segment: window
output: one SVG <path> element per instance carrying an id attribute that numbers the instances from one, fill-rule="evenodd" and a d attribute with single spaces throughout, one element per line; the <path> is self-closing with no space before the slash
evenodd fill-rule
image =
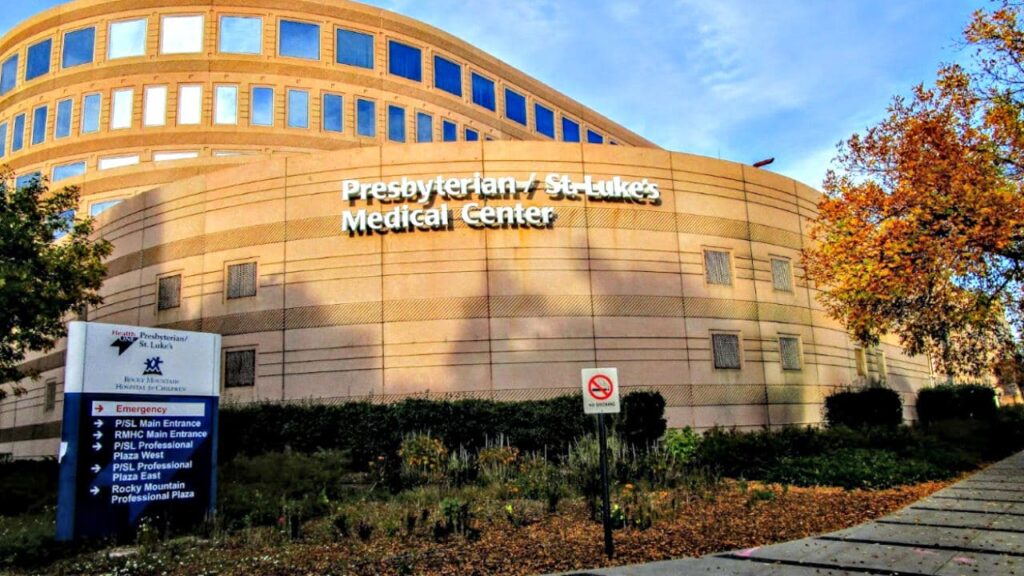
<path id="1" fill-rule="evenodd" d="M 189 16 L 164 16 L 161 21 L 161 27 L 160 50 L 161 54 L 176 54 L 199 53 L 203 52 L 204 26 L 204 15 L 191 15 Z"/>
<path id="2" fill-rule="evenodd" d="M 336 63 L 370 69 L 374 68 L 374 39 L 372 35 L 338 28 L 336 32 Z"/>
<path id="3" fill-rule="evenodd" d="M 867 376 L 868 372 L 866 355 L 866 351 L 862 348 L 857 348 L 854 350 L 855 354 L 855 365 L 858 376 Z"/>
<path id="4" fill-rule="evenodd" d="M 32 146 L 45 142 L 47 130 L 48 110 L 48 106 L 44 105 L 38 107 L 33 110 L 33 117 L 31 141 Z"/>
<path id="5" fill-rule="evenodd" d="M 214 120 L 214 124 L 231 125 L 237 124 L 238 116 L 238 90 L 237 86 L 217 86 L 215 89 Z"/>
<path id="6" fill-rule="evenodd" d="M 287 122 L 287 126 L 293 128 L 309 128 L 309 92 L 302 90 L 295 90 L 289 89 L 287 92 L 288 115 Z"/>
<path id="7" fill-rule="evenodd" d="M 0 94 L 4 94 L 14 89 L 16 85 L 18 64 L 18 55 L 16 54 L 5 60 L 0 69 Z"/>
<path id="8" fill-rule="evenodd" d="M 884 381 L 887 377 L 887 363 L 886 354 L 884 351 L 878 350 L 876 356 L 876 368 L 880 379 Z"/>
<path id="9" fill-rule="evenodd" d="M 269 87 L 253 87 L 252 92 L 251 115 L 251 124 L 259 126 L 272 126 L 274 114 L 274 89 Z"/>
<path id="10" fill-rule="evenodd" d="M 390 141 L 403 143 L 406 141 L 405 108 L 392 105 L 388 107 L 388 138 Z"/>
<path id="11" fill-rule="evenodd" d="M 537 132 L 550 138 L 555 139 L 554 111 L 540 104 L 535 104 L 535 127 Z"/>
<path id="12" fill-rule="evenodd" d="M 11 148 L 12 152 L 18 151 L 22 149 L 24 145 L 24 136 L 26 116 L 22 113 L 14 117 L 12 140 L 11 143 Z"/>
<path id="13" fill-rule="evenodd" d="M 62 68 L 69 68 L 93 62 L 94 54 L 95 29 L 91 27 L 69 32 L 64 34 L 62 58 Z"/>
<path id="14" fill-rule="evenodd" d="M 248 349 L 246 350 L 234 350 L 225 352 L 225 388 L 244 387 L 250 387 L 255 385 L 255 349 Z"/>
<path id="15" fill-rule="evenodd" d="M 73 99 L 66 99 L 58 102 L 56 110 L 56 117 L 54 133 L 55 140 L 68 137 L 71 133 L 71 129 L 73 106 Z"/>
<path id="16" fill-rule="evenodd" d="M 184 85 L 179 88 L 178 109 L 178 125 L 197 125 L 201 123 L 202 111 L 202 86 L 196 85 Z"/>
<path id="17" fill-rule="evenodd" d="M 475 130 L 471 129 L 467 127 L 464 132 L 464 140 L 468 142 L 474 142 L 479 140 L 479 132 Z"/>
<path id="18" fill-rule="evenodd" d="M 8 122 L 0 123 L 0 157 L 6 156 L 6 148 L 8 128 Z"/>
<path id="19" fill-rule="evenodd" d="M 82 110 L 82 117 L 81 134 L 98 132 L 100 128 L 101 98 L 100 94 L 88 94 L 83 97 Z"/>
<path id="20" fill-rule="evenodd" d="M 712 342 L 714 365 L 715 369 L 741 369 L 741 364 L 739 340 L 739 335 L 735 334 L 717 334 L 712 334 Z"/>
<path id="21" fill-rule="evenodd" d="M 15 187 L 18 189 L 26 187 L 37 183 L 41 178 L 41 172 L 31 172 L 16 177 L 15 182 Z M 60 214 L 63 219 L 67 213 L 67 212 Z"/>
<path id="22" fill-rule="evenodd" d="M 219 43 L 219 51 L 223 53 L 246 54 L 260 55 L 262 51 L 263 31 L 263 22 L 261 17 L 222 16 L 220 20 Z"/>
<path id="23" fill-rule="evenodd" d="M 122 129 L 131 128 L 133 117 L 133 101 L 134 93 L 132 89 L 119 89 L 113 91 L 111 102 L 111 129 Z"/>
<path id="24" fill-rule="evenodd" d="M 61 222 L 61 227 L 54 232 L 54 240 L 59 240 L 68 234 L 71 229 L 73 228 L 76 215 L 75 210 L 67 210 L 59 215 L 58 217 Z M 34 180 L 38 180 L 40 176 L 38 172 L 25 176 L 32 176 Z"/>
<path id="25" fill-rule="evenodd" d="M 793 336 L 779 336 L 779 342 L 781 366 L 783 370 L 801 370 L 802 368 L 800 345 L 800 338 Z"/>
<path id="26" fill-rule="evenodd" d="M 50 380 L 45 383 L 45 387 L 43 407 L 44 412 L 52 412 L 55 408 L 57 383 L 55 380 Z"/>
<path id="27" fill-rule="evenodd" d="M 320 60 L 320 25 L 286 20 L 280 20 L 279 55 L 283 56 L 313 60 Z"/>
<path id="28" fill-rule="evenodd" d="M 25 80 L 27 81 L 46 74 L 50 71 L 52 48 L 52 39 L 48 39 L 33 45 L 28 48 L 25 75 Z"/>
<path id="29" fill-rule="evenodd" d="M 52 181 L 57 182 L 65 179 L 83 175 L 86 171 L 86 164 L 83 160 L 77 162 L 56 166 L 52 170 Z"/>
<path id="30" fill-rule="evenodd" d="M 589 129 L 587 131 L 587 142 L 593 144 L 604 144 L 604 137 L 600 134 Z"/>
<path id="31" fill-rule="evenodd" d="M 439 56 L 434 55 L 434 86 L 439 89 L 459 97 L 462 97 L 462 66 Z"/>
<path id="32" fill-rule="evenodd" d="M 445 142 L 453 142 L 457 141 L 457 127 L 456 123 L 448 120 L 442 120 L 442 140 Z"/>
<path id="33" fill-rule="evenodd" d="M 323 130 L 329 132 L 343 133 L 343 96 L 335 94 L 324 94 L 322 103 L 323 115 Z"/>
<path id="34" fill-rule="evenodd" d="M 471 74 L 472 94 L 472 102 L 483 107 L 493 111 L 496 109 L 495 102 L 495 85 L 493 81 L 474 72 Z"/>
<path id="35" fill-rule="evenodd" d="M 416 115 L 416 141 L 419 143 L 425 143 L 432 142 L 433 138 L 433 116 L 421 112 Z"/>
<path id="36" fill-rule="evenodd" d="M 199 157 L 199 151 L 166 151 L 164 152 L 154 152 L 153 157 L 153 162 L 175 161 L 179 160 L 194 159 Z"/>
<path id="37" fill-rule="evenodd" d="M 706 283 L 716 285 L 732 285 L 731 270 L 730 253 L 726 251 L 712 250 L 704 250 L 705 273 Z"/>
<path id="38" fill-rule="evenodd" d="M 771 264 L 773 288 L 780 291 L 793 292 L 792 284 L 791 265 L 789 259 L 775 258 L 771 258 Z"/>
<path id="39" fill-rule="evenodd" d="M 357 102 L 357 133 L 360 136 L 373 137 L 376 135 L 376 119 L 375 102 L 368 100 L 359 99 Z"/>
<path id="40" fill-rule="evenodd" d="M 422 80 L 422 64 L 421 49 L 392 40 L 389 43 L 389 73 L 398 76 L 418 82 Z"/>
<path id="41" fill-rule="evenodd" d="M 228 278 L 227 287 L 227 299 L 233 299 L 251 297 L 255 296 L 257 289 L 256 278 L 257 266 L 255 261 L 227 266 L 227 273 Z"/>
<path id="42" fill-rule="evenodd" d="M 563 117 L 562 120 L 562 140 L 565 142 L 580 142 L 580 124 L 567 118 Z"/>
<path id="43" fill-rule="evenodd" d="M 90 217 L 94 217 L 123 202 L 120 198 L 115 200 L 111 200 L 99 202 L 92 204 L 89 211 Z"/>
<path id="44" fill-rule="evenodd" d="M 145 88 L 144 95 L 144 117 L 143 122 L 144 126 L 164 126 L 166 122 L 167 98 L 168 90 L 166 86 L 150 86 Z"/>
<path id="45" fill-rule="evenodd" d="M 98 166 L 99 170 L 105 170 L 134 165 L 138 164 L 140 159 L 138 155 L 131 155 L 127 156 L 118 156 L 114 157 L 100 158 L 98 162 Z"/>
<path id="46" fill-rule="evenodd" d="M 108 45 L 108 60 L 130 57 L 144 56 L 146 52 L 147 26 L 147 18 L 115 22 L 110 23 Z"/>
<path id="47" fill-rule="evenodd" d="M 526 101 L 525 96 L 507 88 L 505 90 L 505 114 L 507 118 L 523 125 L 527 125 Z"/>
<path id="48" fill-rule="evenodd" d="M 179 274 L 159 278 L 157 289 L 157 310 L 161 311 L 180 307 L 181 287 L 182 276 Z"/>

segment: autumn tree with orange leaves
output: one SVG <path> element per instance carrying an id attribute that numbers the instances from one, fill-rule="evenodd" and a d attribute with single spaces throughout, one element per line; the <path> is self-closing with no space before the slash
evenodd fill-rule
<path id="1" fill-rule="evenodd" d="M 930 354 L 940 372 L 966 374 L 987 373 L 996 359 L 1019 353 L 1024 322 L 1024 80 L 1024 32 L 1020 24 L 1024 2 L 1006 0 L 996 10 L 975 13 L 963 36 L 968 47 L 975 51 L 974 66 L 967 68 L 953 65 L 940 68 L 934 87 L 917 86 L 909 97 L 895 97 L 884 120 L 840 145 L 835 169 L 827 174 L 819 215 L 811 234 L 817 243 L 803 254 L 807 275 L 821 290 L 820 301 L 863 345 L 875 345 L 883 334 L 896 334 L 909 354 Z"/>

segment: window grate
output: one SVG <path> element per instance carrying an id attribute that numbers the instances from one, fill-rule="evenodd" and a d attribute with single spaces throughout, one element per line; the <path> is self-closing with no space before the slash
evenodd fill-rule
<path id="1" fill-rule="evenodd" d="M 232 299 L 248 297 L 252 297 L 256 295 L 256 263 L 254 262 L 240 264 L 228 266 L 228 299 Z"/>
<path id="2" fill-rule="evenodd" d="M 166 277 L 160 278 L 158 282 L 158 291 L 157 308 L 159 311 L 180 307 L 181 282 L 181 275 L 175 275 Z"/>
<path id="3" fill-rule="evenodd" d="M 792 276 L 790 260 L 773 258 L 771 261 L 773 287 L 775 290 L 792 292 Z"/>
<path id="4" fill-rule="evenodd" d="M 734 334 L 712 334 L 712 341 L 714 361 L 714 365 L 716 369 L 737 369 L 741 368 L 739 341 L 739 336 Z"/>
<path id="5" fill-rule="evenodd" d="M 780 337 L 779 342 L 781 362 L 783 370 L 801 370 L 802 368 L 799 337 Z"/>
<path id="6" fill-rule="evenodd" d="M 723 285 L 732 285 L 730 261 L 730 253 L 725 251 L 706 250 L 704 254 L 706 278 L 708 284 Z"/>
<path id="7" fill-rule="evenodd" d="M 228 351 L 225 354 L 225 388 L 240 387 L 249 387 L 254 386 L 255 380 L 255 349 Z"/>
<path id="8" fill-rule="evenodd" d="M 51 412 L 55 409 L 56 395 L 56 391 L 57 385 L 56 381 L 51 380 L 51 381 L 46 382 L 45 386 L 44 405 L 44 412 Z"/>

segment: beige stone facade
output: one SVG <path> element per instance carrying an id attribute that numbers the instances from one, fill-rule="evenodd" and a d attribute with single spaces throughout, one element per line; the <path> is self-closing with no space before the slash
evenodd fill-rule
<path id="1" fill-rule="evenodd" d="M 906 357 L 891 343 L 870 351 L 857 351 L 843 330 L 823 313 L 802 277 L 799 256 L 819 193 L 797 182 L 750 166 L 660 150 L 642 138 L 443 32 L 394 14 L 339 0 L 132 0 L 79 0 L 34 17 L 0 40 L 0 63 L 19 53 L 17 82 L 0 99 L 0 123 L 9 125 L 4 158 L 19 175 L 83 162 L 83 171 L 60 181 L 83 187 L 83 213 L 101 202 L 123 201 L 97 215 L 98 233 L 115 243 L 102 305 L 88 312 L 91 321 L 211 331 L 224 335 L 226 373 L 253 357 L 253 376 L 225 373 L 225 400 L 388 400 L 427 395 L 521 400 L 578 392 L 580 368 L 616 365 L 625 388 L 657 389 L 667 398 L 670 425 L 757 427 L 820 422 L 821 399 L 834 389 L 882 377 L 912 404 L 914 392 L 931 378 L 926 360 Z M 342 181 L 383 182 L 477 177 L 539 181 L 528 193 L 506 198 L 444 200 L 453 220 L 450 229 L 362 235 L 341 232 L 343 213 L 389 211 L 404 205 L 342 200 Z M 30 360 L 43 377 L 23 383 L 29 393 L 0 402 L 0 451 L 26 457 L 53 454 L 59 429 L 63 355 L 60 349 Z M 548 173 L 573 179 L 648 181 L 660 189 L 659 202 L 555 198 L 543 186 Z M 471 227 L 460 217 L 465 204 L 551 207 L 556 217 L 552 225 Z M 162 35 L 168 15 L 202 16 L 202 52 L 164 55 Z M 258 54 L 222 53 L 223 16 L 259 18 L 262 35 Z M 319 60 L 297 59 L 280 55 L 282 21 L 318 25 Z M 110 22 L 146 20 L 143 55 L 108 59 Z M 339 64 L 334 50 L 339 28 L 373 36 L 373 69 Z M 63 68 L 64 32 L 95 27 L 94 62 Z M 398 77 L 388 66 L 393 39 L 421 51 L 421 81 Z M 45 140 L 33 145 L 30 119 L 21 150 L 11 150 L 13 118 L 49 106 Z M 53 43 L 49 73 L 24 81 L 29 48 L 50 37 Z M 462 97 L 438 88 L 432 65 L 437 55 L 460 67 Z M 202 86 L 200 124 L 179 123 L 181 86 Z M 273 125 L 253 126 L 252 87 L 273 88 Z M 98 131 L 82 133 L 83 96 L 99 93 L 102 104 Z M 289 127 L 291 90 L 308 93 L 307 128 Z M 494 81 L 494 111 L 473 101 L 472 74 Z M 359 100 L 375 101 L 374 137 L 359 137 Z M 234 124 L 221 124 L 219 85 L 235 88 Z M 59 102 L 72 100 L 71 134 L 55 138 Z M 393 106 L 404 110 L 406 144 L 390 142 Z M 341 131 L 328 130 L 327 93 L 341 99 Z M 603 144 L 579 143 L 563 131 L 563 119 L 598 137 Z M 146 94 L 153 86 L 167 88 L 162 108 Z M 444 142 L 444 121 L 457 125 L 457 142 Z M 421 115 L 431 116 L 430 143 L 418 123 Z M 539 113 L 552 112 L 553 139 Z M 466 128 L 479 134 L 481 141 L 466 141 Z"/>

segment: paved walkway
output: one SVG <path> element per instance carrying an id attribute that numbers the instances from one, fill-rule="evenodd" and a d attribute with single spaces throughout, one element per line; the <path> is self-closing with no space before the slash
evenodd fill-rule
<path id="1" fill-rule="evenodd" d="M 798 576 L 887 575 L 893 576 L 1024 575 L 1024 453 L 1019 453 L 935 494 L 881 519 L 834 533 L 785 543 L 696 558 L 571 573 L 576 576 L 593 575 L 638 576 L 726 576 Z"/>

